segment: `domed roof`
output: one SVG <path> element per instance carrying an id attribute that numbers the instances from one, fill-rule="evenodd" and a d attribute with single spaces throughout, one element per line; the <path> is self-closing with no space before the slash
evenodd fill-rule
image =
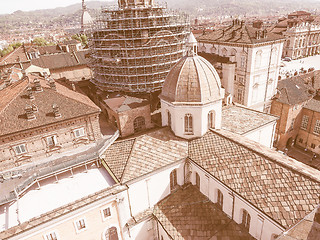
<path id="1" fill-rule="evenodd" d="M 172 69 L 171 69 L 165 80 L 160 97 L 162 99 L 171 102 L 200 103 L 204 104 L 205 103 L 211 102 L 222 99 L 224 97 L 221 87 L 220 77 L 212 65 L 212 64 L 202 57 L 197 55 L 183 57 Z"/>

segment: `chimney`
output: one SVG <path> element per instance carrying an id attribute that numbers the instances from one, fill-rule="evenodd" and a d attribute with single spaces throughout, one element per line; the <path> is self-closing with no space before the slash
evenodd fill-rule
<path id="1" fill-rule="evenodd" d="M 26 76 L 27 77 L 25 69 L 23 69 L 21 70 L 22 76 L 23 80 Z"/>
<path id="2" fill-rule="evenodd" d="M 253 23 L 253 27 L 256 28 L 261 29 L 263 25 L 263 21 L 259 20 L 258 20 L 254 22 Z"/>
<path id="3" fill-rule="evenodd" d="M 49 85 L 52 90 L 56 91 L 56 87 L 55 80 L 54 79 L 50 79 L 49 81 Z"/>
<path id="4" fill-rule="evenodd" d="M 31 121 L 36 119 L 36 117 L 33 110 L 32 106 L 31 106 L 27 104 L 25 108 L 26 116 L 28 121 Z"/>
<path id="5" fill-rule="evenodd" d="M 8 75 L 4 75 L 3 77 L 6 88 L 7 87 L 11 85 L 11 80 Z"/>
<path id="6" fill-rule="evenodd" d="M 56 118 L 58 118 L 62 116 L 59 109 L 58 105 L 54 103 L 52 106 L 55 119 Z"/>
<path id="7" fill-rule="evenodd" d="M 34 100 L 35 98 L 33 94 L 32 88 L 30 87 L 28 87 L 27 90 L 27 94 L 29 98 L 29 99 Z"/>
<path id="8" fill-rule="evenodd" d="M 36 78 L 37 79 L 33 79 L 35 80 L 33 81 L 35 86 L 35 90 L 36 92 L 40 92 L 43 91 L 42 87 L 40 83 L 40 80 Z"/>

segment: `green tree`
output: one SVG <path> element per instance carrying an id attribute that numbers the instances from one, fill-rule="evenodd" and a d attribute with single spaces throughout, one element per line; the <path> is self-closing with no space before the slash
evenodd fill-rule
<path id="1" fill-rule="evenodd" d="M 1 57 L 2 57 L 13 51 L 15 49 L 21 46 L 22 44 L 19 42 L 14 42 L 16 43 L 12 43 L 7 47 L 2 50 L 0 50 L 0 53 Z"/>
<path id="2" fill-rule="evenodd" d="M 45 46 L 49 45 L 48 41 L 41 37 L 36 37 L 38 38 L 34 38 L 32 42 L 34 44 L 38 46 Z"/>
<path id="3" fill-rule="evenodd" d="M 86 46 L 88 44 L 88 40 L 86 35 L 84 34 L 76 34 L 74 35 L 70 38 L 80 41 L 83 46 Z"/>

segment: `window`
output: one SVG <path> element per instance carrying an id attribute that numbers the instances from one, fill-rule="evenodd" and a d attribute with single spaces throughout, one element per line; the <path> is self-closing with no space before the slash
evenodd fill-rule
<path id="1" fill-rule="evenodd" d="M 258 51 L 256 54 L 255 59 L 255 68 L 259 68 L 261 65 L 262 55 L 262 51 Z"/>
<path id="2" fill-rule="evenodd" d="M 52 147 L 56 146 L 57 143 L 56 136 L 50 136 L 46 138 L 47 142 L 47 144 L 49 148 Z"/>
<path id="3" fill-rule="evenodd" d="M 52 232 L 47 234 L 46 233 L 45 238 L 47 240 L 58 240 L 57 234 L 54 232 Z"/>
<path id="4" fill-rule="evenodd" d="M 101 210 L 103 220 L 104 220 L 109 217 L 111 216 L 111 212 L 110 207 L 108 207 L 106 208 Z"/>
<path id="5" fill-rule="evenodd" d="M 196 173 L 196 186 L 199 190 L 200 188 L 200 177 L 198 173 Z"/>
<path id="6" fill-rule="evenodd" d="M 289 128 L 288 130 L 291 131 L 293 130 L 295 121 L 295 118 L 293 118 Z"/>
<path id="7" fill-rule="evenodd" d="M 240 64 L 241 68 L 245 68 L 246 64 L 246 57 L 245 56 L 241 56 L 241 63 Z"/>
<path id="8" fill-rule="evenodd" d="M 221 210 L 223 207 L 223 194 L 222 193 L 218 188 L 217 193 L 217 203 Z"/>
<path id="9" fill-rule="evenodd" d="M 169 110 L 168 113 L 168 125 L 171 129 L 171 114 Z"/>
<path id="10" fill-rule="evenodd" d="M 306 130 L 308 125 L 309 117 L 310 116 L 304 115 L 303 114 L 301 125 L 301 129 L 302 129 Z"/>
<path id="11" fill-rule="evenodd" d="M 193 134 L 193 122 L 192 115 L 190 114 L 186 114 L 185 117 L 185 133 L 188 134 Z"/>
<path id="12" fill-rule="evenodd" d="M 134 132 L 138 132 L 144 130 L 146 128 L 145 123 L 145 118 L 141 116 L 140 116 L 136 118 L 135 117 L 134 124 Z"/>
<path id="13" fill-rule="evenodd" d="M 209 112 L 208 117 L 208 128 L 215 128 L 215 110 L 214 112 L 213 110 Z"/>
<path id="14" fill-rule="evenodd" d="M 248 230 L 249 230 L 251 218 L 250 214 L 245 210 L 243 209 L 242 221 L 241 224 Z"/>
<path id="15" fill-rule="evenodd" d="M 76 129 L 73 131 L 76 138 L 83 137 L 85 135 L 84 128 L 78 128 L 80 129 Z"/>
<path id="16" fill-rule="evenodd" d="M 15 146 L 14 149 L 15 153 L 18 155 L 20 155 L 26 153 L 27 151 L 25 144 L 20 144 L 22 145 Z"/>
<path id="17" fill-rule="evenodd" d="M 314 131 L 314 133 L 319 134 L 320 134 L 320 120 L 317 120 L 315 124 Z"/>
<path id="18" fill-rule="evenodd" d="M 244 89 L 240 88 L 238 88 L 237 99 L 240 104 L 243 104 L 244 100 Z"/>
<path id="19" fill-rule="evenodd" d="M 112 227 L 108 229 L 107 230 L 104 235 L 105 235 L 104 238 L 105 236 L 105 240 L 117 240 L 119 239 L 118 236 L 117 228 L 116 227 Z"/>
<path id="20" fill-rule="evenodd" d="M 315 149 L 315 144 L 313 142 L 311 145 L 312 150 L 313 149 Z"/>
<path id="21" fill-rule="evenodd" d="M 86 228 L 86 224 L 84 219 L 81 219 L 75 222 L 76 229 L 76 232 L 80 232 L 85 230 Z"/>
<path id="22" fill-rule="evenodd" d="M 238 77 L 238 81 L 240 85 L 244 86 L 245 84 L 245 78 L 243 77 Z"/>
<path id="23" fill-rule="evenodd" d="M 303 139 L 301 138 L 299 138 L 299 143 L 303 143 Z"/>
<path id="24" fill-rule="evenodd" d="M 170 174 L 170 190 L 172 190 L 176 187 L 177 183 L 177 171 L 175 168 Z"/>

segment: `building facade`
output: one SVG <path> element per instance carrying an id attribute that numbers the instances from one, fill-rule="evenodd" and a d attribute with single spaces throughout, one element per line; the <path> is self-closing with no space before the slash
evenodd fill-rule
<path id="1" fill-rule="evenodd" d="M 289 57 L 292 59 L 297 59 L 318 54 L 320 50 L 320 22 L 319 17 L 313 16 L 309 13 L 304 11 L 298 11 L 291 14 L 289 14 L 287 18 L 281 18 L 275 26 L 272 31 L 272 32 L 280 35 L 286 38 L 283 49 L 282 57 Z"/>
<path id="2" fill-rule="evenodd" d="M 261 25 L 248 26 L 242 21 L 234 20 L 232 25 L 216 31 L 198 37 L 199 52 L 207 53 L 224 58 L 220 62 L 222 85 L 227 92 L 233 96 L 233 101 L 253 109 L 267 112 L 270 110 L 271 98 L 275 93 L 278 81 L 279 71 L 284 38 L 275 34 L 270 33 L 263 29 Z"/>
<path id="3" fill-rule="evenodd" d="M 94 143 L 98 141 L 102 137 L 100 129 L 99 120 L 100 109 L 84 95 L 77 92 L 73 91 L 49 78 L 44 78 L 36 74 L 23 75 L 21 80 L 9 85 L 0 91 L 1 101 L 0 118 L 1 120 L 0 133 L 1 144 L 0 142 L 1 160 L 0 165 L 2 170 L 8 169 L 44 158 L 67 150 L 74 149 L 85 144 Z"/>

